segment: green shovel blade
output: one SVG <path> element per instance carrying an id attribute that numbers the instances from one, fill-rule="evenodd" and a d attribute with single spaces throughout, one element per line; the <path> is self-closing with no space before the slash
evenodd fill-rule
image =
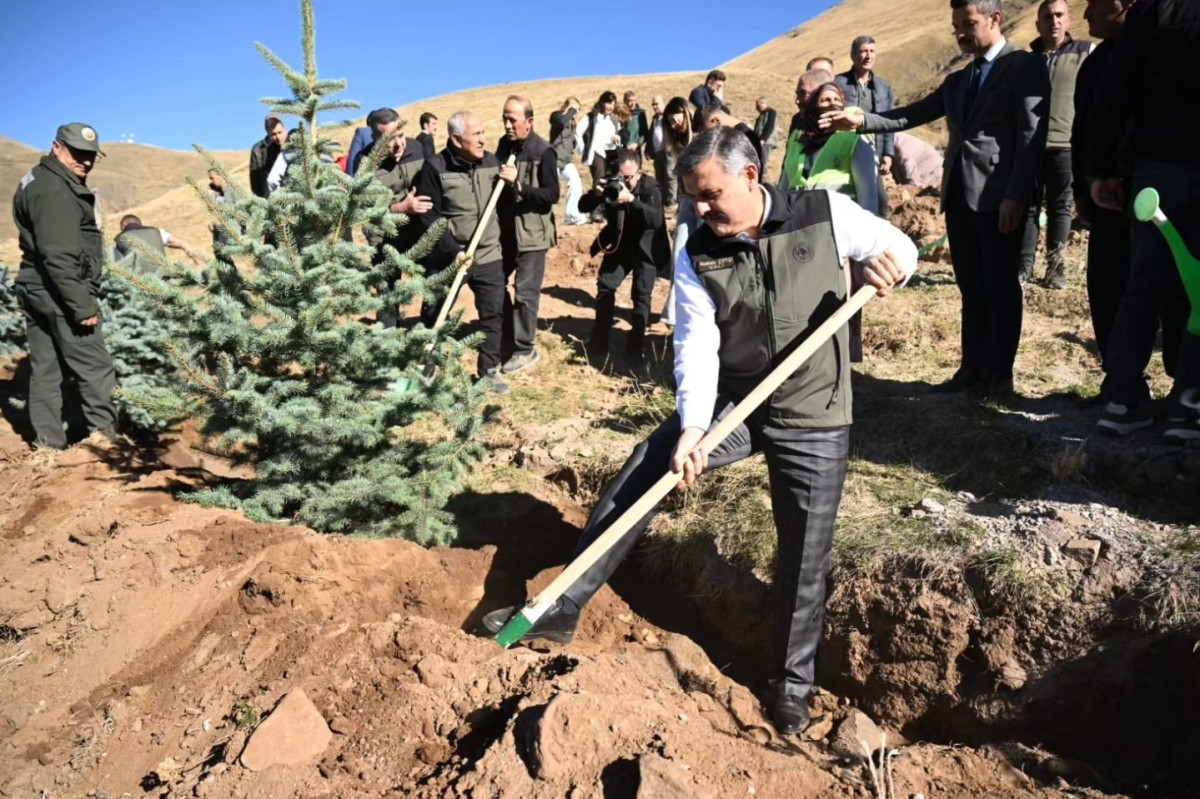
<path id="1" fill-rule="evenodd" d="M 526 611 L 522 610 L 508 621 L 502 629 L 492 639 L 505 650 L 519 641 L 532 627 L 535 622 L 527 617 Z"/>

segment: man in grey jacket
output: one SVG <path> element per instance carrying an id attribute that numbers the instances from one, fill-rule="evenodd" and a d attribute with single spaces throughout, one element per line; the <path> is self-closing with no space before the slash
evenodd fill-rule
<path id="1" fill-rule="evenodd" d="M 1023 230 L 1045 144 L 1050 80 L 1040 58 L 1012 46 L 1002 34 L 1001 0 L 950 0 L 953 28 L 961 51 L 974 57 L 970 65 L 949 75 L 933 93 L 909 105 L 879 114 L 828 112 L 821 120 L 822 127 L 878 133 L 903 130 L 946 118 L 949 134 L 941 196 L 956 280 L 962 297 L 961 365 L 952 379 L 933 388 L 938 393 L 967 392 L 976 398 L 1003 397 L 1013 392 L 1013 368 L 1021 331 L 1023 298 L 1018 273 Z"/>
<path id="2" fill-rule="evenodd" d="M 876 42 L 870 35 L 860 35 L 853 40 L 850 53 L 853 68 L 836 76 L 835 81 L 843 91 L 846 107 L 857 107 L 868 113 L 881 114 L 894 108 L 894 94 L 890 83 L 875 74 Z M 885 218 L 888 214 L 888 199 L 883 176 L 890 173 L 895 156 L 894 133 L 884 132 L 875 137 L 874 147 L 879 160 L 878 171 L 878 215 Z"/>

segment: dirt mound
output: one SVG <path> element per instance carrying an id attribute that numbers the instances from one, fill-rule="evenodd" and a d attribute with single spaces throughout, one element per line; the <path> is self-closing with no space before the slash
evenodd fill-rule
<path id="1" fill-rule="evenodd" d="M 936 187 L 921 189 L 911 186 L 901 186 L 889 181 L 887 186 L 891 209 L 889 221 L 901 230 L 920 246 L 935 245 L 923 256 L 924 260 L 950 262 L 949 248 L 945 241 L 938 242 L 946 234 L 945 221 L 940 209 L 940 193 Z"/>
<path id="2" fill-rule="evenodd" d="M 27 452 L 15 435 L 0 431 L 0 480 L 11 487 L 0 515 L 7 552 L 0 574 L 0 688 L 10 699 L 0 711 L 7 742 L 0 755 L 6 795 L 23 797 L 80 795 L 243 796 L 636 796 L 864 796 L 868 780 L 861 760 L 837 754 L 822 742 L 776 738 L 750 690 L 724 675 L 695 642 L 645 622 L 607 588 L 587 609 L 576 645 L 552 650 L 502 649 L 467 632 L 481 613 L 525 595 L 524 574 L 562 559 L 584 517 L 573 503 L 505 493 L 467 497 L 455 507 L 477 549 L 422 549 L 409 543 L 320 536 L 303 528 L 250 524 L 235 513 L 179 503 L 170 494 L 183 478 L 171 469 L 143 462 L 121 450 L 82 446 L 53 458 Z M 892 759 L 897 795 L 945 790 L 956 796 L 1059 796 L 1019 775 L 1000 754 L 913 744 Z M 824 692 L 816 697 L 813 736 L 823 740 L 848 711 L 847 704 Z M 294 721 L 286 735 L 268 723 L 274 712 Z M 544 569 L 529 587 L 543 586 L 554 573 Z"/>

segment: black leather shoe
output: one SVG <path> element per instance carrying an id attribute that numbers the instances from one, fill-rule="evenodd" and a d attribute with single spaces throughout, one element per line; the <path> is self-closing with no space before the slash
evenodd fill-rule
<path id="1" fill-rule="evenodd" d="M 985 400 L 1003 400 L 1012 398 L 1015 394 L 1013 378 L 1009 376 L 1004 377 L 995 377 L 980 381 L 968 388 L 968 394 L 972 399 Z"/>
<path id="2" fill-rule="evenodd" d="M 810 715 L 805 699 L 789 694 L 783 694 L 774 700 L 769 710 L 770 719 L 778 732 L 782 735 L 796 735 L 809 725 Z"/>
<path id="3" fill-rule="evenodd" d="M 545 640 L 560 644 L 568 644 L 573 640 L 579 620 L 579 613 L 568 613 L 560 606 L 556 606 L 542 615 L 529 631 L 519 641 L 525 643 L 537 640 Z M 494 636 L 515 616 L 522 610 L 523 606 L 509 606 L 486 614 L 482 620 L 482 626 L 489 636 Z"/>
<path id="4" fill-rule="evenodd" d="M 959 393 L 967 391 L 973 386 L 981 382 L 981 379 L 972 372 L 960 368 L 950 379 L 942 383 L 935 385 L 930 388 L 930 393 L 941 394 Z"/>

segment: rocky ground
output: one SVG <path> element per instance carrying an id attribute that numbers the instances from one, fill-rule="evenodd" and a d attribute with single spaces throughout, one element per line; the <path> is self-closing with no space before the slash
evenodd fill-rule
<path id="1" fill-rule="evenodd" d="M 980 422 L 1030 440 L 1038 465 L 1025 483 L 981 474 L 967 462 L 904 500 L 867 500 L 851 489 L 842 513 L 930 537 L 970 536 L 974 553 L 1010 558 L 1007 584 L 984 558 L 962 566 L 895 552 L 833 576 L 812 728 L 795 740 L 774 734 L 753 692 L 760 684 L 768 580 L 722 556 L 717 541 L 687 546 L 653 538 L 587 609 L 576 644 L 504 651 L 472 633 L 480 616 L 546 585 L 572 547 L 590 498 L 662 398 L 667 340 L 659 330 L 650 372 L 632 375 L 617 357 L 588 364 L 576 344 L 588 328 L 595 264 L 585 255 L 592 228 L 568 228 L 548 270 L 539 374 L 514 379 L 485 466 L 451 508 L 460 522 L 462 547 L 427 550 L 402 541 L 369 541 L 247 521 L 237 513 L 183 504 L 176 494 L 229 473 L 185 433 L 153 451 L 91 442 L 56 456 L 31 452 L 9 424 L 0 423 L 0 537 L 0 692 L 0 797 L 530 796 L 535 797 L 1072 797 L 1196 795 L 1185 765 L 1200 744 L 1188 710 L 1200 702 L 1195 653 L 1194 568 L 1174 557 L 1194 536 L 1197 452 L 1166 449 L 1148 437 L 1115 443 L 1093 441 L 1070 396 L 1029 397 L 1026 405 L 988 410 Z M 889 407 L 911 401 L 912 351 L 883 345 L 900 326 L 924 324 L 915 308 L 947 287 L 935 268 L 913 303 L 868 314 L 868 360 L 856 389 L 865 440 Z M 942 463 L 924 453 L 873 449 L 865 442 L 855 454 L 858 464 Z M 905 202 L 897 217 L 928 226 L 914 236 L 937 239 L 926 197 Z M 934 421 L 979 412 L 937 403 L 922 406 Z"/>

